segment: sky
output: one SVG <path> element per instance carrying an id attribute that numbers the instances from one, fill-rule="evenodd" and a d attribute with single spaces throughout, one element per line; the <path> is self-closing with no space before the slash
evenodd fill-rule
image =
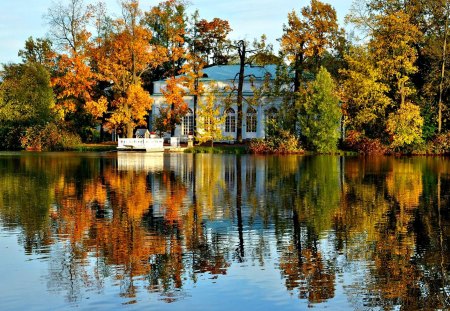
<path id="1" fill-rule="evenodd" d="M 231 39 L 240 39 L 244 38 L 251 41 L 255 38 L 259 38 L 262 34 L 266 34 L 269 43 L 273 43 L 276 50 L 277 46 L 276 39 L 281 37 L 283 24 L 287 22 L 287 14 L 293 10 L 299 12 L 301 8 L 309 4 L 311 0 L 190 0 L 188 11 L 192 12 L 198 8 L 201 17 L 210 20 L 215 17 L 228 20 L 233 31 L 230 35 Z M 25 41 L 28 37 L 41 38 L 46 36 L 49 28 L 43 17 L 49 8 L 56 0 L 0 0 L 0 64 L 19 61 L 17 54 L 24 46 Z M 344 27 L 344 18 L 351 6 L 352 0 L 322 0 L 332 5 L 336 9 L 340 25 Z M 106 4 L 110 15 L 118 17 L 120 13 L 118 0 L 103 0 Z M 146 10 L 160 2 L 159 0 L 140 0 L 141 9 Z M 98 1 L 92 0 L 85 0 L 85 3 L 93 3 Z"/>

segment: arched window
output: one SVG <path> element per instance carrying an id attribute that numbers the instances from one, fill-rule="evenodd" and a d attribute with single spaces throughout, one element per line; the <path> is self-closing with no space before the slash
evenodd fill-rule
<path id="1" fill-rule="evenodd" d="M 236 130 L 236 117 L 235 110 L 231 108 L 228 108 L 226 111 L 225 128 L 225 132 L 230 133 L 234 133 Z"/>
<path id="2" fill-rule="evenodd" d="M 272 120 L 276 119 L 277 113 L 278 115 L 278 110 L 274 107 L 272 107 L 267 110 L 266 111 L 266 120 Z"/>
<path id="3" fill-rule="evenodd" d="M 251 107 L 247 109 L 246 118 L 246 131 L 249 133 L 256 133 L 257 125 L 257 114 L 255 109 Z"/>
<path id="4" fill-rule="evenodd" d="M 187 114 L 183 117 L 182 124 L 182 134 L 185 135 L 193 134 L 194 128 L 194 118 L 193 111 L 190 109 L 189 108 Z"/>

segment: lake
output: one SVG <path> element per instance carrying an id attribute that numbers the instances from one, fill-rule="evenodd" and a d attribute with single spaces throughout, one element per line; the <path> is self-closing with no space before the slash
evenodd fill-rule
<path id="1" fill-rule="evenodd" d="M 294 310 L 318 309 L 341 310 L 445 310 L 450 308 L 450 162 L 448 158 L 407 157 L 273 156 L 185 154 L 113 153 L 0 153 L 0 302 L 2 310 L 90 310 L 94 309 L 159 310 Z"/>

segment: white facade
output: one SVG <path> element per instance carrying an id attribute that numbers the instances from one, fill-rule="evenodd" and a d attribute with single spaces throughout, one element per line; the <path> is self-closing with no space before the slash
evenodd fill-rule
<path id="1" fill-rule="evenodd" d="M 242 112 L 243 112 L 242 125 L 242 139 L 265 138 L 265 121 L 267 116 L 276 113 L 279 109 L 280 101 L 272 98 L 266 98 L 262 97 L 256 104 L 250 106 L 244 98 Z M 230 96 L 235 101 L 237 97 L 236 91 L 226 91 L 237 87 L 237 74 L 239 71 L 239 65 L 227 65 L 210 67 L 203 70 L 204 76 L 200 82 L 207 88 L 208 85 L 214 85 L 224 92 L 222 96 Z M 246 66 L 243 93 L 245 99 L 249 99 L 253 97 L 253 89 L 261 87 L 266 75 L 269 75 L 271 83 L 275 76 L 276 65 L 269 65 L 267 66 Z M 237 103 L 230 103 L 227 107 L 223 108 L 222 113 L 226 116 L 225 123 L 222 127 L 222 135 L 233 142 L 237 137 L 237 114 L 238 110 Z M 186 95 L 183 100 L 189 105 L 189 113 L 184 117 L 181 125 L 176 127 L 174 136 L 179 137 L 183 140 L 186 139 L 189 134 L 194 132 L 194 121 L 195 115 L 194 106 L 194 97 L 191 95 Z M 154 101 L 152 109 L 152 119 L 160 112 L 158 108 L 164 105 L 164 97 L 161 90 L 165 88 L 166 81 L 156 81 L 154 84 L 154 92 L 152 96 Z M 206 100 L 206 96 L 201 96 L 198 101 Z M 224 100 L 220 96 L 216 96 L 218 101 Z"/>

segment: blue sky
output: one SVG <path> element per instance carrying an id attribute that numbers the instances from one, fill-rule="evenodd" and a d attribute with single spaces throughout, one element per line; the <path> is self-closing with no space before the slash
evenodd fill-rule
<path id="1" fill-rule="evenodd" d="M 287 13 L 293 10 L 299 11 L 303 7 L 309 4 L 310 0 L 216 0 L 191 0 L 189 11 L 199 10 L 201 18 L 211 19 L 217 17 L 228 20 L 233 30 L 230 38 L 244 38 L 251 40 L 266 33 L 269 42 L 276 44 L 276 39 L 282 36 L 282 25 L 287 21 Z M 25 40 L 30 36 L 36 37 L 44 37 L 48 31 L 48 27 L 44 21 L 43 17 L 54 0 L 0 0 L 0 63 L 14 62 L 18 61 L 17 53 L 19 49 L 23 48 Z M 323 0 L 336 8 L 341 27 L 345 16 L 349 11 L 352 0 Z M 117 16 L 119 12 L 118 0 L 103 0 L 107 5 L 110 14 Z M 161 1 L 155 0 L 140 0 L 141 8 L 145 10 Z M 85 4 L 98 1 L 85 0 Z"/>

